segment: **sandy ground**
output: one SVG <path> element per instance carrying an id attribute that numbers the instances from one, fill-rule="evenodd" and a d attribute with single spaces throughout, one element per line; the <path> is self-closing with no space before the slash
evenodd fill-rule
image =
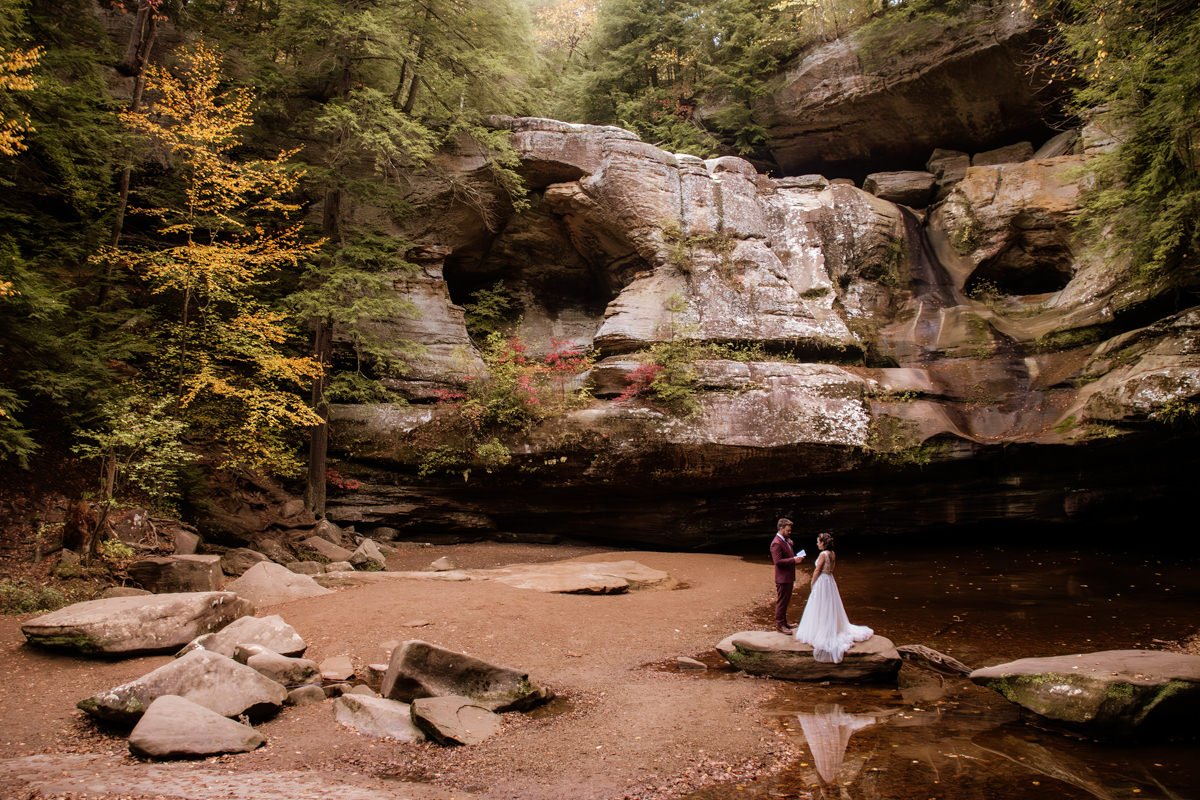
<path id="1" fill-rule="evenodd" d="M 5 720 L 0 735 L 0 797 L 9 798 L 289 798 L 516 798 L 554 800 L 673 797 L 715 780 L 736 781 L 782 768 L 796 756 L 789 739 L 763 725 L 757 711 L 777 684 L 722 669 L 711 648 L 723 637 L 738 630 L 769 626 L 773 589 L 769 563 L 724 555 L 602 551 L 598 548 L 480 543 L 405 550 L 389 559 L 389 570 L 416 569 L 446 554 L 462 569 L 574 558 L 595 561 L 632 559 L 669 573 L 683 585 L 673 590 L 598 596 L 548 594 L 483 581 L 447 582 L 399 581 L 358 587 L 258 611 L 281 614 L 309 642 L 308 658 L 349 655 L 357 665 L 386 662 L 385 643 L 417 638 L 527 671 L 534 682 L 551 687 L 560 697 L 534 714 L 505 714 L 502 732 L 478 746 L 451 748 L 368 738 L 334 723 L 331 703 L 288 709 L 259 726 L 269 744 L 254 753 L 159 767 L 130 758 L 120 732 L 100 730 L 74 708 L 76 701 L 139 676 L 169 659 L 161 656 L 114 661 L 85 660 L 25 646 L 17 617 L 0 618 L 0 705 Z M 677 671 L 672 660 L 681 655 L 699 658 L 717 667 L 706 672 Z"/>

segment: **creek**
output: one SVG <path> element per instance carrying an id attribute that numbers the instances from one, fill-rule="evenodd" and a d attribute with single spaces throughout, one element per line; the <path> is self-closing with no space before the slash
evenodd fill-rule
<path id="1" fill-rule="evenodd" d="M 1200 781 L 1200 747 L 1195 743 L 1110 745 L 1078 739 L 1021 722 L 1016 707 L 998 695 L 961 678 L 944 676 L 906 664 L 897 688 L 783 683 L 767 709 L 769 726 L 794 740 L 802 756 L 773 775 L 748 785 L 715 785 L 689 796 L 690 800 L 765 800 L 769 798 L 839 798 L 843 800 L 1001 800 L 1157 798 L 1172 800 L 1196 797 Z M 1110 551 L 1101 546 L 1084 550 L 1040 550 L 1024 541 L 1012 547 L 923 551 L 839 552 L 838 582 L 852 623 L 869 625 L 898 644 L 922 643 L 976 668 L 1020 658 L 1116 649 L 1164 649 L 1196 633 L 1200 623 L 1200 563 L 1192 553 L 1183 558 Z M 793 601 L 793 620 L 802 609 L 803 598 Z"/>

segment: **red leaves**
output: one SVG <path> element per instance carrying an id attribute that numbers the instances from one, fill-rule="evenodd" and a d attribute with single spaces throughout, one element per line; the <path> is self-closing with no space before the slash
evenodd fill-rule
<path id="1" fill-rule="evenodd" d="M 649 388 L 653 384 L 655 379 L 665 367 L 652 362 L 643 362 L 627 376 L 628 386 L 615 400 L 619 403 L 638 395 Z"/>

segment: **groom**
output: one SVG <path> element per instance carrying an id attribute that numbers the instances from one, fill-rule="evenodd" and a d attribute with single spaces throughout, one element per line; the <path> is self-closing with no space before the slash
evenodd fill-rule
<path id="1" fill-rule="evenodd" d="M 777 531 L 771 543 L 770 550 L 774 567 L 776 590 L 775 618 L 777 631 L 786 634 L 792 634 L 796 628 L 787 622 L 786 616 L 793 592 L 796 575 L 796 565 L 804 556 L 796 557 L 791 537 L 793 524 L 790 519 L 782 518 L 778 520 Z"/>

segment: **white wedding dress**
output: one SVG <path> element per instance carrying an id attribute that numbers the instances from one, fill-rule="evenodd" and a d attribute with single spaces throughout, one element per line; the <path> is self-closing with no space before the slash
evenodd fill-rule
<path id="1" fill-rule="evenodd" d="M 800 621 L 794 635 L 797 641 L 809 644 L 813 647 L 814 660 L 821 662 L 839 663 L 848 649 L 855 643 L 866 640 L 874 634 L 872 628 L 851 624 L 845 611 L 832 571 L 828 551 L 823 551 L 816 562 L 823 569 L 814 582 Z"/>

